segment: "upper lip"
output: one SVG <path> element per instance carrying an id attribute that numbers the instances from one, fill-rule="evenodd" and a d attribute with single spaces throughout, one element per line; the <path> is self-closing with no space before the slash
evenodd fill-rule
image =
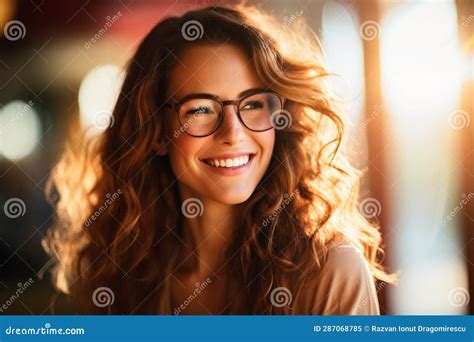
<path id="1" fill-rule="evenodd" d="M 225 159 L 231 159 L 246 155 L 254 155 L 255 153 L 256 152 L 244 151 L 243 152 L 229 153 L 216 155 L 208 157 L 202 158 L 202 160 L 211 159 L 218 159 L 216 160 Z"/>

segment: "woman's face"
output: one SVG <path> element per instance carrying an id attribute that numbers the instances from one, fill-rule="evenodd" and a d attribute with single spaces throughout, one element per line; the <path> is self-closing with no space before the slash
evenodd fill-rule
<path id="1" fill-rule="evenodd" d="M 246 128 L 238 119 L 235 106 L 229 105 L 224 107 L 223 122 L 214 134 L 204 137 L 193 137 L 183 132 L 174 109 L 166 110 L 165 116 L 167 124 L 165 126 L 170 140 L 166 148 L 168 152 L 172 168 L 185 194 L 201 198 L 205 197 L 226 204 L 237 204 L 246 201 L 251 195 L 266 171 L 271 160 L 275 139 L 275 132 L 273 128 L 263 132 L 255 132 Z M 242 93 L 250 89 L 263 87 L 245 53 L 239 48 L 230 44 L 202 45 L 188 48 L 176 62 L 175 67 L 171 70 L 169 87 L 166 97 L 178 101 L 193 93 L 217 95 L 221 101 L 238 99 Z M 247 165 L 228 167 L 227 166 L 244 163 L 248 160 Z M 215 166 L 218 161 L 220 166 Z"/>

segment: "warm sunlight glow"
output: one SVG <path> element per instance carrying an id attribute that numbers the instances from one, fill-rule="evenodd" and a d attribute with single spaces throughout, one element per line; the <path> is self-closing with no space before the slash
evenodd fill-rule
<path id="1" fill-rule="evenodd" d="M 341 77 L 330 77 L 331 83 L 336 86 L 336 94 L 348 102 L 348 107 L 351 119 L 355 122 L 360 115 L 363 103 L 364 93 L 364 75 L 362 41 L 359 35 L 358 23 L 356 21 L 356 16 L 351 15 L 350 10 L 341 3 L 332 1 L 328 1 L 324 4 L 322 16 L 322 42 L 326 58 L 330 72 L 338 74 Z"/>
<path id="2" fill-rule="evenodd" d="M 456 10 L 454 1 L 439 2 L 412 2 L 395 6 L 381 22 L 381 50 L 382 91 L 393 128 L 390 133 L 392 143 L 387 149 L 392 157 L 391 170 L 391 179 L 394 196 L 394 225 L 397 229 L 397 234 L 393 234 L 395 268 L 403 270 L 398 285 L 392 292 L 394 313 L 427 314 L 463 314 L 464 307 L 450 304 L 449 295 L 453 289 L 466 287 L 467 276 L 465 270 L 465 262 L 459 252 L 461 246 L 455 221 L 443 224 L 443 216 L 458 204 L 460 198 L 455 188 L 458 176 L 452 170 L 452 153 L 454 149 L 448 136 L 456 132 L 451 113 L 458 113 L 464 67 L 459 44 Z"/>
<path id="3" fill-rule="evenodd" d="M 381 33 L 381 54 L 382 86 L 387 103 L 393 110 L 410 111 L 411 115 L 406 116 L 406 120 L 422 120 L 429 116 L 440 114 L 439 110 L 454 107 L 459 99 L 460 89 L 463 69 L 456 24 L 456 12 L 454 2 L 434 3 L 417 2 L 399 6 L 389 13 L 382 24 Z"/>

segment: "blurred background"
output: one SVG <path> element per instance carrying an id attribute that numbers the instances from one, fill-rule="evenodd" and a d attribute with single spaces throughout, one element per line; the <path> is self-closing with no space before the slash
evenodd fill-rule
<path id="1" fill-rule="evenodd" d="M 377 283 L 382 314 L 474 314 L 474 256 L 474 1 L 420 1 L 353 0 L 349 1 L 298 0 L 269 0 L 256 3 L 278 18 L 284 31 L 303 17 L 321 40 L 327 59 L 329 70 L 341 76 L 344 96 L 349 99 L 350 126 L 346 141 L 352 162 L 360 169 L 367 168 L 363 181 L 360 210 L 367 218 L 381 223 L 386 251 L 384 263 L 392 271 L 400 271 L 399 286 Z M 70 127 L 89 128 L 99 133 L 109 124 L 108 119 L 123 78 L 123 68 L 147 32 L 161 19 L 196 7 L 230 3 L 225 1 L 105 0 L 91 1 L 0 0 L 0 314 L 73 314 L 77 312 L 64 296 L 55 295 L 47 271 L 51 263 L 41 247 L 41 241 L 52 222 L 52 209 L 44 197 L 45 182 L 61 151 Z"/>

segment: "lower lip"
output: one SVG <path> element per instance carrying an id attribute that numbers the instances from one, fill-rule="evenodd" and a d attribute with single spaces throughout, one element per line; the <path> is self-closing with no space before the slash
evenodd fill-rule
<path id="1" fill-rule="evenodd" d="M 254 159 L 255 155 L 252 155 L 249 160 L 247 164 L 235 167 L 229 167 L 231 168 L 223 167 L 214 167 L 208 164 L 204 161 L 201 162 L 204 164 L 210 169 L 216 173 L 221 175 L 232 176 L 237 176 L 242 174 L 248 170 Z"/>

